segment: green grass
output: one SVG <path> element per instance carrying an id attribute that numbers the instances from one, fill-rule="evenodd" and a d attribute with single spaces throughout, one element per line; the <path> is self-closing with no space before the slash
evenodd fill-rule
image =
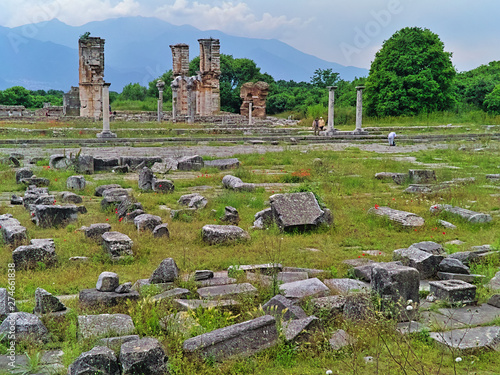
<path id="1" fill-rule="evenodd" d="M 500 248 L 498 215 L 489 225 L 471 225 L 443 213 L 436 216 L 429 212 L 429 206 L 438 203 L 446 203 L 486 212 L 499 209 L 498 197 L 490 195 L 497 192 L 480 186 L 493 183 L 485 180 L 485 173 L 497 173 L 500 162 L 499 142 L 489 140 L 486 152 L 458 151 L 459 144 L 450 144 L 450 148 L 417 152 L 412 155 L 421 163 L 440 163 L 456 166 L 461 169 L 435 168 L 438 181 L 474 176 L 477 180 L 474 184 L 457 187 L 431 196 L 406 194 L 401 191 L 406 187 L 374 179 L 374 174 L 381 171 L 400 172 L 423 168 L 404 159 L 397 161 L 390 156 L 363 151 L 354 147 L 338 152 L 317 150 L 305 153 L 289 149 L 279 153 L 251 154 L 236 155 L 241 163 L 241 168 L 229 172 L 248 182 L 278 184 L 268 188 L 259 187 L 255 193 L 222 190 L 221 179 L 226 174 L 212 168 L 186 175 L 185 179 L 174 179 L 176 187 L 173 194 L 146 193 L 138 191 L 136 182 L 113 174 L 85 176 L 90 183 L 81 194 L 89 213 L 79 216 L 77 222 L 62 228 L 41 229 L 32 223 L 28 212 L 22 207 L 0 206 L 0 214 L 11 213 L 27 228 L 29 238 L 54 238 L 59 262 L 55 267 L 16 272 L 16 299 L 29 301 L 18 306 L 24 311 L 32 311 L 34 292 L 38 286 L 56 295 L 75 294 L 82 289 L 94 287 L 99 274 L 104 271 L 118 272 L 121 283 L 149 277 L 164 257 L 174 257 L 182 273 L 202 269 L 223 270 L 233 265 L 280 261 L 283 265 L 323 269 L 340 277 L 348 274 L 348 267 L 341 261 L 364 256 L 377 261 L 390 261 L 392 250 L 426 240 L 442 243 L 458 238 L 467 243 L 448 251 L 467 250 L 470 246 L 488 244 Z M 328 344 L 329 334 L 343 322 L 325 322 L 325 329 L 301 345 L 280 344 L 257 355 L 250 360 L 230 360 L 221 364 L 210 361 L 189 360 L 183 356 L 181 348 L 185 335 L 175 331 L 165 331 L 158 325 L 161 318 L 177 312 L 169 302 L 155 306 L 144 300 L 138 304 L 121 306 L 105 311 L 131 314 L 140 336 L 152 335 L 159 338 L 167 347 L 172 374 L 318 374 L 330 369 L 339 374 L 374 374 L 374 365 L 364 365 L 363 356 L 379 357 L 379 373 L 390 374 L 401 373 L 391 356 L 402 357 L 401 349 L 410 346 L 416 354 L 412 361 L 423 365 L 427 374 L 442 360 L 442 374 L 452 374 L 456 365 L 463 374 L 469 365 L 477 374 L 489 374 L 500 365 L 500 359 L 488 353 L 465 357 L 463 362 L 455 364 L 453 355 L 424 340 L 416 339 L 403 346 L 382 321 L 372 321 L 348 327 L 360 342 L 339 353 L 330 351 Z M 281 233 L 275 228 L 265 231 L 250 231 L 255 213 L 266 208 L 270 195 L 293 191 L 312 191 L 326 207 L 332 210 L 335 226 L 306 233 Z M 93 196 L 95 185 L 117 183 L 134 189 L 134 195 L 143 205 L 147 212 L 159 216 L 169 224 L 170 238 L 154 238 L 150 233 L 139 233 L 132 224 L 118 221 L 113 213 L 100 211 L 100 198 Z M 64 361 L 67 366 L 83 351 L 89 350 L 95 343 L 91 340 L 81 341 L 76 340 L 76 316 L 85 313 L 99 313 L 104 311 L 83 309 L 73 300 L 67 304 L 73 309 L 66 319 L 44 317 L 44 321 L 54 338 L 45 348 L 62 348 L 65 353 Z M 258 284 L 258 297 L 243 300 L 240 308 L 233 310 L 196 310 L 192 316 L 204 331 L 251 319 L 262 314 L 259 307 L 272 294 L 268 286 Z M 134 258 L 123 262 L 111 262 L 100 245 L 84 237 L 78 228 L 101 222 L 111 223 L 112 228 L 129 236 L 134 242 Z M 204 224 L 219 224 L 226 205 L 238 208 L 241 220 L 239 226 L 251 232 L 251 240 L 237 245 L 208 246 L 201 241 L 200 230 Z M 403 229 L 381 218 L 368 216 L 366 211 L 376 204 L 416 213 L 426 219 L 426 224 L 417 230 Z M 208 198 L 208 206 L 184 220 L 172 220 L 168 211 L 161 209 L 160 204 L 177 210 L 179 197 L 202 185 L 209 186 L 201 194 Z M 47 161 L 43 161 L 34 169 L 37 176 L 49 178 L 51 193 L 66 190 L 66 180 L 74 171 L 59 171 L 46 168 Z M 1 193 L 23 192 L 24 188 L 15 184 L 14 171 L 0 163 Z M 0 275 L 6 275 L 13 248 L 4 246 L 0 252 Z M 472 270 L 491 278 L 498 268 L 499 262 L 475 265 Z M 457 223 L 457 230 L 443 229 L 438 223 L 439 218 Z M 91 259 L 88 263 L 77 265 L 67 260 L 73 256 L 86 256 Z M 492 294 L 479 284 L 478 293 L 481 303 Z M 197 286 L 188 282 L 177 282 L 178 286 L 188 287 L 194 294 Z M 292 180 L 293 173 L 308 171 L 304 179 Z M 361 255 L 367 250 L 377 250 L 383 254 L 377 256 Z M 29 343 L 18 350 L 31 350 Z M 306 248 L 316 248 L 319 252 L 309 252 Z M 171 172 L 166 178 L 175 177 L 177 172 Z M 313 161 L 320 157 L 322 165 Z M 387 346 L 383 345 L 383 339 L 389 340 Z"/>

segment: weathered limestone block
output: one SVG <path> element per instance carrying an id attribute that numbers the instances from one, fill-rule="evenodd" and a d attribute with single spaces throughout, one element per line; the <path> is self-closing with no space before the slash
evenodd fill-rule
<path id="1" fill-rule="evenodd" d="M 85 375 L 89 374 L 112 375 L 120 375 L 120 367 L 114 351 L 105 346 L 96 346 L 89 351 L 81 354 L 68 368 L 68 375 Z"/>
<path id="2" fill-rule="evenodd" d="M 13 205 L 23 205 L 24 203 L 23 198 L 16 195 L 14 193 L 11 197 L 10 204 Z"/>
<path id="3" fill-rule="evenodd" d="M 30 241 L 30 245 L 20 246 L 13 251 L 12 255 L 16 270 L 27 269 L 33 269 L 37 267 L 40 261 L 47 266 L 53 266 L 57 260 L 54 243 L 52 239 L 34 239 Z"/>
<path id="4" fill-rule="evenodd" d="M 467 354 L 475 353 L 487 350 L 499 350 L 500 332 L 500 326 L 492 326 L 490 327 L 480 327 L 457 329 L 445 332 L 430 332 L 430 337 L 447 348 L 451 348 L 454 350 Z"/>
<path id="5" fill-rule="evenodd" d="M 130 300 L 134 301 L 139 299 L 139 293 L 134 290 L 126 293 L 113 291 L 114 292 L 102 292 L 95 289 L 86 289 L 80 290 L 79 295 L 79 300 L 81 305 L 88 307 L 100 308 L 105 307 L 110 307 L 115 306 L 124 302 Z"/>
<path id="6" fill-rule="evenodd" d="M 210 270 L 196 270 L 193 276 L 193 280 L 198 281 L 210 279 L 214 277 L 214 272 Z"/>
<path id="7" fill-rule="evenodd" d="M 152 233 L 154 238 L 167 237 L 167 238 L 170 236 L 168 227 L 168 223 L 158 224 L 153 230 Z"/>
<path id="8" fill-rule="evenodd" d="M 102 236 L 104 246 L 109 253 L 112 257 L 116 257 L 124 255 L 133 255 L 132 247 L 134 242 L 126 235 L 115 231 L 105 232 Z"/>
<path id="9" fill-rule="evenodd" d="M 160 264 L 155 271 L 154 271 L 148 281 L 152 284 L 167 283 L 175 281 L 179 275 L 179 270 L 177 264 L 173 258 L 165 258 Z"/>
<path id="10" fill-rule="evenodd" d="M 393 259 L 401 261 L 404 265 L 410 267 L 415 268 L 419 271 L 420 275 L 420 279 L 426 279 L 433 276 L 437 273 L 439 264 L 440 264 L 444 257 L 440 255 L 434 255 L 424 251 L 417 249 L 406 248 L 408 249 L 398 249 L 393 252 Z"/>
<path id="11" fill-rule="evenodd" d="M 180 311 L 186 311 L 193 310 L 199 308 L 229 308 L 240 305 L 238 301 L 232 300 L 210 300 L 180 299 L 176 299 L 173 301 L 176 308 Z"/>
<path id="12" fill-rule="evenodd" d="M 354 292 L 365 291 L 369 291 L 370 287 L 370 284 L 359 280 L 344 278 L 339 279 L 325 279 L 324 284 L 330 288 L 335 294 L 349 294 Z"/>
<path id="13" fill-rule="evenodd" d="M 66 156 L 61 154 L 56 154 L 58 155 L 51 155 L 49 159 L 49 164 L 50 168 L 57 169 L 66 169 L 73 165 L 72 164 L 71 160 Z"/>
<path id="14" fill-rule="evenodd" d="M 212 167 L 217 168 L 221 170 L 234 169 L 238 168 L 240 165 L 240 161 L 236 158 L 231 158 L 229 159 L 221 159 L 204 161 L 205 168 L 206 167 Z"/>
<path id="15" fill-rule="evenodd" d="M 10 245 L 19 245 L 27 239 L 26 228 L 22 226 L 18 220 L 14 218 L 11 214 L 0 215 L 0 231 L 2 235 L 4 243 Z"/>
<path id="16" fill-rule="evenodd" d="M 137 335 L 125 335 L 127 336 L 109 337 L 104 338 L 100 339 L 97 343 L 97 346 L 103 346 L 108 348 L 112 350 L 116 353 L 116 352 L 120 352 L 121 347 L 124 343 L 140 339 L 141 338 Z"/>
<path id="17" fill-rule="evenodd" d="M 307 318 L 307 315 L 301 307 L 292 303 L 291 301 L 282 295 L 276 295 L 263 305 L 262 308 L 266 314 L 274 316 L 279 320 L 281 319 L 285 321 L 295 319 L 300 319 Z"/>
<path id="18" fill-rule="evenodd" d="M 59 199 L 64 203 L 78 204 L 83 202 L 83 201 L 82 197 L 72 192 L 65 191 L 60 193 L 59 194 Z"/>
<path id="19" fill-rule="evenodd" d="M 352 272 L 353 272 L 355 277 L 363 281 L 370 282 L 371 280 L 371 276 L 373 267 L 374 267 L 380 263 L 374 262 L 370 262 L 367 264 L 361 265 L 353 267 Z M 387 262 L 389 263 L 393 263 L 401 265 L 404 265 L 399 261 L 395 261 L 397 262 Z"/>
<path id="20" fill-rule="evenodd" d="M 51 185 L 50 184 L 50 180 L 46 178 L 37 177 L 34 175 L 28 178 L 24 178 L 20 179 L 20 183 L 22 183 L 25 185 L 29 186 L 33 185 L 37 187 L 42 187 Z"/>
<path id="21" fill-rule="evenodd" d="M 163 292 L 159 294 L 152 297 L 151 296 L 151 301 L 155 303 L 167 299 L 179 299 L 186 298 L 190 293 L 191 292 L 187 289 L 183 288 L 175 288 Z"/>
<path id="22" fill-rule="evenodd" d="M 163 223 L 160 217 L 155 215 L 147 214 L 142 214 L 137 216 L 134 219 L 134 223 L 136 227 L 139 230 L 146 231 L 153 231 L 155 227 Z"/>
<path id="23" fill-rule="evenodd" d="M 34 173 L 33 172 L 30 168 L 22 168 L 17 170 L 15 175 L 17 184 L 20 184 L 22 179 L 24 179 L 32 177 Z"/>
<path id="24" fill-rule="evenodd" d="M 275 318 L 269 315 L 267 315 L 248 321 L 219 329 L 186 340 L 183 344 L 183 351 L 188 354 L 193 353 L 205 358 L 209 357 L 214 359 L 220 361 L 233 356 L 243 357 L 252 355 L 262 350 L 273 346 L 277 343 L 278 337 L 276 326 Z"/>
<path id="25" fill-rule="evenodd" d="M 331 348 L 336 351 L 340 350 L 345 347 L 351 345 L 355 343 L 355 339 L 344 330 L 340 329 L 337 329 L 332 335 L 329 341 Z"/>
<path id="26" fill-rule="evenodd" d="M 437 272 L 437 277 L 441 280 L 462 280 L 462 281 L 470 283 L 474 283 L 478 281 L 482 280 L 486 277 L 484 275 L 476 274 L 470 274 L 456 273 L 444 272 L 441 271 Z"/>
<path id="27" fill-rule="evenodd" d="M 448 258 L 452 258 L 461 261 L 464 265 L 468 266 L 479 258 L 478 254 L 472 251 L 465 251 L 463 252 L 458 252 L 448 255 Z"/>
<path id="28" fill-rule="evenodd" d="M 220 218 L 221 221 L 230 225 L 237 225 L 240 221 L 239 213 L 238 212 L 236 208 L 230 206 L 226 206 L 224 216 Z"/>
<path id="29" fill-rule="evenodd" d="M 9 314 L 7 318 L 0 325 L 0 337 L 6 334 L 4 339 L 6 339 L 9 333 L 15 333 L 16 341 L 41 342 L 47 342 L 49 338 L 49 334 L 47 329 L 36 315 L 24 312 L 14 312 Z"/>
<path id="30" fill-rule="evenodd" d="M 71 176 L 67 178 L 66 184 L 68 189 L 77 190 L 82 190 L 84 189 L 86 185 L 86 181 L 83 175 L 78 175 L 76 176 Z"/>
<path id="31" fill-rule="evenodd" d="M 75 161 L 74 159 L 75 167 L 75 168 L 78 173 L 89 174 L 93 174 L 94 172 L 94 157 L 91 155 L 79 155 L 79 156 Z"/>
<path id="32" fill-rule="evenodd" d="M 319 327 L 319 319 L 314 316 L 311 316 L 303 318 L 283 322 L 282 326 L 286 341 L 291 342 L 307 341 L 311 335 L 311 333 Z"/>
<path id="33" fill-rule="evenodd" d="M 442 280 L 438 281 L 429 281 L 430 288 L 430 292 L 439 299 L 446 300 L 450 302 L 470 302 L 475 300 L 476 286 L 472 284 L 467 283 L 461 280 Z"/>
<path id="34" fill-rule="evenodd" d="M 76 221 L 79 213 L 87 213 L 86 208 L 82 206 L 69 205 L 65 206 L 57 205 L 33 205 L 32 220 L 36 225 L 43 228 L 56 227 L 60 226 L 64 227 L 70 223 Z"/>
<path id="35" fill-rule="evenodd" d="M 175 188 L 174 183 L 170 180 L 154 180 L 153 183 L 152 187 L 153 191 L 164 193 L 169 193 L 173 192 Z"/>
<path id="36" fill-rule="evenodd" d="M 94 240 L 102 241 L 102 235 L 107 232 L 111 231 L 111 225 L 107 223 L 95 223 L 97 224 L 92 224 L 88 227 L 82 227 L 81 230 L 83 230 L 85 235 L 85 237 L 90 238 Z"/>
<path id="37" fill-rule="evenodd" d="M 103 192 L 110 189 L 119 189 L 123 188 L 119 185 L 117 184 L 108 184 L 106 185 L 101 185 L 97 187 L 96 187 L 94 195 L 97 196 L 103 196 Z M 128 194 L 129 193 L 125 194 L 128 195 Z"/>
<path id="38" fill-rule="evenodd" d="M 9 313 L 13 312 L 17 312 L 17 308 L 13 300 L 8 298 L 10 297 L 8 292 L 6 288 L 0 288 L 0 321 L 2 321 L 7 317 Z"/>
<path id="39" fill-rule="evenodd" d="M 122 368 L 122 375 L 136 375 L 140 374 L 157 375 L 163 375 L 167 373 L 167 362 L 168 358 L 160 342 L 154 338 L 147 337 L 142 339 L 127 342 L 121 345 L 120 354 L 119 358 Z"/>
<path id="40" fill-rule="evenodd" d="M 416 184 L 423 184 L 432 183 L 436 181 L 436 177 L 435 172 L 434 170 L 414 170 L 410 169 L 409 172 L 409 177 L 412 182 Z"/>
<path id="41" fill-rule="evenodd" d="M 491 289 L 494 290 L 500 290 L 500 271 L 495 274 L 495 275 L 488 283 L 486 286 Z"/>
<path id="42" fill-rule="evenodd" d="M 495 307 L 500 308 L 500 294 L 495 294 L 489 299 L 487 303 Z"/>
<path id="43" fill-rule="evenodd" d="M 117 274 L 112 272 L 102 272 L 99 276 L 97 281 L 96 288 L 98 291 L 105 292 L 113 292 L 119 285 L 119 278 Z"/>
<path id="44" fill-rule="evenodd" d="M 437 213 L 443 211 L 451 213 L 459 216 L 471 223 L 486 223 L 491 222 L 492 218 L 489 214 L 480 213 L 458 207 L 454 207 L 450 205 L 442 205 L 439 204 L 431 206 L 430 211 L 432 213 Z"/>
<path id="45" fill-rule="evenodd" d="M 127 156 L 122 156 L 124 157 L 120 157 L 120 165 L 127 165 L 132 169 L 139 169 L 140 165 L 142 165 L 146 167 L 150 167 L 156 163 L 161 163 L 162 161 L 161 157 L 147 157 Z"/>
<path id="46" fill-rule="evenodd" d="M 442 245 L 432 241 L 422 241 L 424 242 L 415 243 L 411 245 L 410 245 L 409 249 L 414 250 L 412 249 L 417 249 L 435 255 L 443 255 L 443 257 L 446 253 Z"/>
<path id="47" fill-rule="evenodd" d="M 196 170 L 200 170 L 204 167 L 204 162 L 201 156 L 195 155 L 193 156 L 186 156 L 179 159 L 178 158 L 178 162 L 177 169 L 183 171 Z"/>
<path id="48" fill-rule="evenodd" d="M 178 162 L 177 160 L 170 158 L 166 159 L 162 162 L 156 162 L 151 168 L 152 172 L 154 173 L 165 174 L 169 172 L 169 171 L 173 171 L 177 170 Z"/>
<path id="49" fill-rule="evenodd" d="M 273 216 L 275 222 L 282 231 L 292 231 L 297 230 L 302 231 L 316 228 L 321 224 L 332 224 L 333 218 L 330 211 L 321 209 L 313 193 L 309 192 L 304 192 L 300 193 L 276 194 L 270 197 L 270 203 Z"/>
<path id="50" fill-rule="evenodd" d="M 131 198 L 127 197 L 120 202 L 116 209 L 116 215 L 118 219 L 123 218 L 127 221 L 132 221 L 138 216 L 145 212 L 138 213 L 137 210 L 143 211 L 143 207 L 141 203 L 135 201 Z M 132 215 L 130 214 L 135 211 L 137 215 Z"/>
<path id="51" fill-rule="evenodd" d="M 403 226 L 404 227 L 418 227 L 423 226 L 425 222 L 424 219 L 420 217 L 413 213 L 397 210 L 393 209 L 389 207 L 382 207 L 376 206 L 369 209 L 368 212 L 370 214 L 382 216 Z"/>
<path id="52" fill-rule="evenodd" d="M 82 315 L 78 316 L 78 334 L 80 338 L 86 339 L 95 337 L 118 336 L 130 335 L 135 332 L 135 327 L 131 317 L 125 314 L 100 314 L 98 315 Z"/>
<path id="53" fill-rule="evenodd" d="M 280 291 L 283 292 L 284 296 L 292 300 L 293 301 L 297 300 L 301 300 L 307 297 L 323 297 L 328 295 L 331 293 L 329 288 L 317 278 L 312 278 L 310 279 L 297 281 L 280 285 Z"/>
<path id="54" fill-rule="evenodd" d="M 282 271 L 282 264 L 278 263 L 266 263 L 268 264 L 246 265 L 232 266 L 228 267 L 228 273 L 235 272 L 233 271 L 256 272 L 266 275 L 273 275 L 278 273 Z"/>
<path id="55" fill-rule="evenodd" d="M 267 208 L 263 210 L 256 213 L 254 217 L 254 221 L 253 226 L 254 229 L 264 229 L 272 225 L 274 219 L 273 218 L 272 208 Z"/>
<path id="56" fill-rule="evenodd" d="M 191 194 L 183 195 L 179 198 L 178 203 L 183 206 L 186 206 L 191 209 L 200 209 L 204 208 L 207 204 L 208 202 L 206 198 L 197 193 L 193 193 L 195 194 Z"/>
<path id="57" fill-rule="evenodd" d="M 139 189 L 140 189 L 144 191 L 148 191 L 153 189 L 154 175 L 150 168 L 145 167 L 140 170 L 139 175 L 139 179 L 138 183 Z"/>
<path id="58" fill-rule="evenodd" d="M 223 177 L 222 182 L 224 188 L 231 189 L 237 191 L 250 191 L 250 192 L 255 190 L 255 184 L 251 183 L 245 183 L 239 178 L 231 175 L 227 175 Z"/>
<path id="59" fill-rule="evenodd" d="M 339 295 L 333 295 L 335 296 L 330 296 L 315 298 L 311 299 L 311 302 L 314 309 L 314 314 L 323 314 L 326 312 L 328 317 L 334 318 L 338 316 L 342 315 L 345 303 L 345 296 Z"/>
<path id="60" fill-rule="evenodd" d="M 240 97 L 242 100 L 242 104 L 240 108 L 240 114 L 247 117 L 249 116 L 250 108 L 250 103 L 252 103 L 252 117 L 257 118 L 266 118 L 266 99 L 268 95 L 269 91 L 269 84 L 262 81 L 256 82 L 249 82 L 245 83 L 241 86 L 240 93 Z"/>
<path id="61" fill-rule="evenodd" d="M 214 286 L 199 288 L 197 290 L 198 295 L 203 299 L 229 299 L 234 297 L 238 295 L 254 295 L 257 293 L 257 289 L 252 285 L 248 283 L 242 283 L 238 284 L 230 284 L 226 285 Z"/>
<path id="62" fill-rule="evenodd" d="M 397 184 L 400 185 L 404 183 L 407 178 L 408 180 L 408 174 L 404 173 L 381 172 L 380 172 L 375 174 L 375 178 L 381 180 L 391 180 Z"/>
<path id="63" fill-rule="evenodd" d="M 460 260 L 447 257 L 449 258 L 444 258 L 439 265 L 439 271 L 442 272 L 453 273 L 466 274 L 470 274 L 470 270 L 469 267 L 465 266 Z"/>
<path id="64" fill-rule="evenodd" d="M 57 312 L 66 310 L 66 306 L 56 297 L 52 295 L 52 294 L 41 288 L 37 288 L 35 292 L 35 304 L 34 313 L 44 314 L 53 312 Z"/>
<path id="65" fill-rule="evenodd" d="M 242 241 L 249 240 L 250 236 L 247 232 L 240 228 L 236 226 L 230 225 L 205 225 L 202 229 L 202 240 L 210 245 L 233 243 L 238 241 Z"/>

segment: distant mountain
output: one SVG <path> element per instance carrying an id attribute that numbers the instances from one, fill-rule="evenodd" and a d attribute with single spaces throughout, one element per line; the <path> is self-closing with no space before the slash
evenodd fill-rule
<path id="1" fill-rule="evenodd" d="M 348 80 L 368 74 L 368 70 L 326 61 L 304 53 L 278 40 L 246 38 L 231 36 L 216 30 L 202 31 L 190 26 L 176 26 L 155 18 L 133 17 L 125 17 L 90 23 L 76 27 L 67 25 L 56 19 L 32 25 L 13 28 L 0 27 L 0 49 L 2 57 L 0 61 L 0 90 L 15 85 L 22 85 L 30 89 L 60 89 L 66 91 L 72 86 L 78 85 L 78 37 L 88 31 L 94 36 L 105 38 L 105 80 L 112 83 L 111 90 L 120 92 L 125 84 L 138 82 L 143 86 L 172 67 L 172 59 L 169 45 L 180 43 L 190 44 L 190 59 L 196 57 L 199 53 L 198 39 L 211 37 L 220 39 L 222 53 L 231 55 L 236 58 L 249 58 L 255 61 L 263 73 L 268 73 L 276 79 L 300 81 L 309 81 L 315 70 L 331 68 L 340 74 L 342 78 Z"/>

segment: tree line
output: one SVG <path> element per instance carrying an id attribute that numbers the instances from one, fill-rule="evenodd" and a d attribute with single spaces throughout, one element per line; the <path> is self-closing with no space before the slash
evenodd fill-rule
<path id="1" fill-rule="evenodd" d="M 461 113 L 479 110 L 493 114 L 500 114 L 500 61 L 494 61 L 469 71 L 457 72 L 451 61 L 452 53 L 444 51 L 444 45 L 438 35 L 427 29 L 415 27 L 406 27 L 393 34 L 376 54 L 367 77 L 356 78 L 352 81 L 343 80 L 331 69 L 316 69 L 309 82 L 276 80 L 270 75 L 262 72 L 253 60 L 224 54 L 220 56 L 221 65 L 220 90 L 222 111 L 238 113 L 241 104 L 240 89 L 245 82 L 263 81 L 269 83 L 269 94 L 267 100 L 267 112 L 272 115 L 284 113 L 293 115 L 298 118 L 326 115 L 328 103 L 328 91 L 326 87 L 334 85 L 338 87 L 335 93 L 336 124 L 347 123 L 355 117 L 356 86 L 367 85 L 364 94 L 364 110 L 368 116 L 376 117 L 399 116 L 412 116 L 440 111 L 449 111 Z M 164 101 L 166 109 L 171 108 L 172 91 L 169 84 L 173 78 L 172 69 L 150 82 L 147 87 L 134 83 L 126 84 L 121 93 L 110 92 L 110 102 L 118 109 L 132 109 L 155 110 L 158 93 L 156 83 L 160 78 L 165 82 Z M 58 90 L 42 90 L 32 91 L 16 86 L 0 92 L 0 104 L 11 105 L 23 105 L 30 108 L 41 107 L 45 101 L 55 105 L 61 105 L 63 92 Z M 199 65 L 199 56 L 190 61 L 190 75 L 195 75 Z"/>

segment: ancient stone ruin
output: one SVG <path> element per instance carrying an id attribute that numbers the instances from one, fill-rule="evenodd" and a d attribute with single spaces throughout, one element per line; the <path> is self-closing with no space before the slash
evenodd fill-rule
<path id="1" fill-rule="evenodd" d="M 171 84 L 172 90 L 173 112 L 173 120 L 175 121 L 178 116 L 188 116 L 188 122 L 194 122 L 194 115 L 205 116 L 209 116 L 215 114 L 220 111 L 220 93 L 219 78 L 221 73 L 220 68 L 220 48 L 219 39 L 199 39 L 200 47 L 200 69 L 195 76 L 189 77 L 189 46 L 185 44 L 176 44 L 171 46 L 173 61 L 173 74 L 174 78 Z"/>
<path id="2" fill-rule="evenodd" d="M 80 116 L 85 117 L 89 117 L 97 119 L 101 116 L 103 99 L 102 89 L 104 82 L 104 46 L 105 40 L 98 37 L 91 37 L 83 38 L 79 38 L 79 87 L 80 109 Z"/>
<path id="3" fill-rule="evenodd" d="M 266 99 L 269 92 L 269 85 L 265 82 L 260 81 L 258 82 L 249 82 L 242 85 L 240 92 L 240 96 L 243 102 L 240 108 L 240 114 L 247 117 L 266 118 Z"/>

